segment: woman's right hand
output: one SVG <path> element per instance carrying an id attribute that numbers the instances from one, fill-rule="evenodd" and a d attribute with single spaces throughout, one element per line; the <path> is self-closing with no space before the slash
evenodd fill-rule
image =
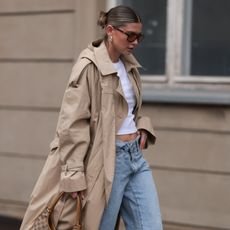
<path id="1" fill-rule="evenodd" d="M 74 192 L 70 193 L 66 193 L 72 196 L 74 198 L 78 197 L 77 196 L 77 192 Z M 84 191 L 79 191 L 80 195 L 82 198 L 83 200 L 84 198 Z"/>

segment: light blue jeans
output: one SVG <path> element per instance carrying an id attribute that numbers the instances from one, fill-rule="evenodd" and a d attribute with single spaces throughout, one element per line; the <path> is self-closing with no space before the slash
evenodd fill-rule
<path id="1" fill-rule="evenodd" d="M 131 142 L 123 142 L 116 139 L 116 165 L 114 179 L 111 194 L 108 205 L 105 207 L 100 226 L 100 230 L 114 230 L 118 214 L 120 209 L 120 211 L 125 224 L 126 230 L 163 230 L 161 217 L 158 198 L 151 171 L 147 162 L 142 156 L 142 152 L 139 148 L 139 142 L 140 136 L 138 136 L 136 140 Z"/>

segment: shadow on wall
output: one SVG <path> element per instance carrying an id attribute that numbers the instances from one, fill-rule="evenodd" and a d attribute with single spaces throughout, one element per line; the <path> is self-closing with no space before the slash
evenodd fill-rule
<path id="1" fill-rule="evenodd" d="M 0 216 L 0 229 L 3 230 L 18 230 L 20 228 L 22 220 L 17 219 L 13 218 Z"/>

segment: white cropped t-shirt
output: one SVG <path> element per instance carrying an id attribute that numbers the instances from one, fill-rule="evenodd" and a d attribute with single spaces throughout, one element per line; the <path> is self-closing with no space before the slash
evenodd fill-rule
<path id="1" fill-rule="evenodd" d="M 120 78 L 122 87 L 126 100 L 128 104 L 128 114 L 122 125 L 117 133 L 117 135 L 121 135 L 134 133 L 137 132 L 136 124 L 135 124 L 134 120 L 134 116 L 132 113 L 134 108 L 136 104 L 136 97 L 130 80 L 127 73 L 124 65 L 122 61 L 119 59 L 120 60 L 116 63 L 113 63 L 114 66 L 117 72 L 118 77 Z"/>

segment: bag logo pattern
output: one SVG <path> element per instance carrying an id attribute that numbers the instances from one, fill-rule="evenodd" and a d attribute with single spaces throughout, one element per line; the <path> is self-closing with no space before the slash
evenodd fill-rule
<path id="1" fill-rule="evenodd" d="M 49 230 L 48 226 L 47 225 L 47 220 L 48 212 L 45 210 L 39 217 L 32 227 L 31 230 Z"/>

